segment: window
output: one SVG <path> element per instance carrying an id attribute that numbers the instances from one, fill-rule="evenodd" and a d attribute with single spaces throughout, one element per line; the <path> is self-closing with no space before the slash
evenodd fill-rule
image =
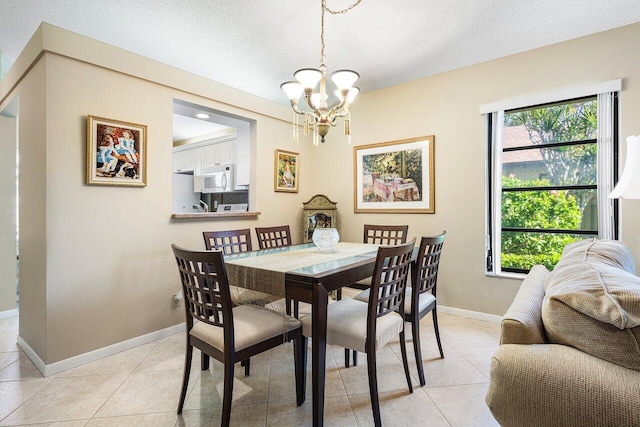
<path id="1" fill-rule="evenodd" d="M 499 109 L 487 114 L 488 142 L 486 270 L 492 274 L 528 272 L 533 265 L 540 264 L 552 269 L 558 261 L 565 245 L 574 241 L 592 237 L 617 238 L 616 213 L 617 205 L 606 197 L 613 187 L 615 175 L 614 155 L 617 151 L 617 96 L 615 91 L 532 105 L 524 104 L 519 108 Z"/>

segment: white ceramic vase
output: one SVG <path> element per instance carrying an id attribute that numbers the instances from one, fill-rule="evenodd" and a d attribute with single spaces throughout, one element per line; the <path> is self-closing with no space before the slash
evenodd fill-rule
<path id="1" fill-rule="evenodd" d="M 318 247 L 318 252 L 333 252 L 335 246 L 339 241 L 339 234 L 336 228 L 316 228 L 313 232 L 312 240 L 314 244 Z"/>

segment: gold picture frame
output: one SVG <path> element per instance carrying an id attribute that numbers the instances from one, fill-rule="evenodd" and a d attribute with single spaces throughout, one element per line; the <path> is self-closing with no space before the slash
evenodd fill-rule
<path id="1" fill-rule="evenodd" d="M 354 147 L 354 213 L 435 213 L 435 174 L 434 169 L 435 137 L 432 135 L 423 137 L 359 146 Z"/>
<path id="2" fill-rule="evenodd" d="M 147 127 L 143 125 L 88 115 L 87 120 L 87 165 L 86 184 L 91 185 L 100 185 L 142 187 L 146 186 L 147 156 Z"/>
<path id="3" fill-rule="evenodd" d="M 299 153 L 298 153 L 277 149 L 275 150 L 274 191 L 277 192 L 299 192 L 299 175 L 300 171 L 299 166 Z"/>

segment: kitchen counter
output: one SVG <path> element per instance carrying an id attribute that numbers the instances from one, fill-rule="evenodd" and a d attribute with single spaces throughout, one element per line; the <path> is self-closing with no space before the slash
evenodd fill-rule
<path id="1" fill-rule="evenodd" d="M 257 217 L 261 214 L 261 212 L 253 211 L 251 212 L 210 212 L 176 213 L 172 214 L 171 217 L 173 219 L 205 219 L 228 218 Z"/>

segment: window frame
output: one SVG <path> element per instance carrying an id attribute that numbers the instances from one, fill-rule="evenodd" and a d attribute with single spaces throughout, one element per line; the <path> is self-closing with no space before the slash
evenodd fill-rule
<path id="1" fill-rule="evenodd" d="M 606 178 L 599 171 L 595 185 L 571 185 L 507 189 L 508 192 L 521 191 L 583 189 L 596 189 L 598 196 L 598 226 L 597 235 L 617 239 L 619 228 L 618 201 L 606 198 L 618 179 L 619 97 L 621 81 L 617 80 L 591 86 L 591 90 L 583 88 L 560 91 L 554 94 L 545 94 L 546 98 L 539 95 L 518 100 L 511 100 L 481 106 L 481 112 L 485 114 L 486 120 L 486 209 L 485 260 L 485 275 L 513 278 L 521 278 L 529 271 L 522 269 L 502 269 L 501 263 L 502 247 L 501 236 L 504 231 L 539 232 L 546 234 L 558 233 L 578 235 L 593 235 L 595 230 L 510 229 L 502 226 L 502 197 L 505 192 L 502 183 L 503 152 L 537 149 L 541 147 L 510 147 L 505 150 L 502 145 L 502 131 L 505 113 L 521 110 L 587 100 L 591 98 L 598 100 L 598 131 L 597 138 L 583 141 L 569 141 L 547 145 L 551 148 L 581 144 L 598 144 L 598 171 L 606 159 L 601 160 L 601 149 L 606 142 L 600 142 L 601 138 L 605 140 L 611 139 L 611 152 L 609 156 L 612 163 Z M 603 114 L 609 115 L 610 135 L 602 135 L 600 131 Z M 612 110 L 605 113 L 601 111 L 601 96 L 610 96 L 610 102 L 606 107 Z M 608 221 L 600 220 L 601 212 L 612 214 Z M 570 98 L 560 98 L 569 94 L 576 95 Z M 608 229 L 602 231 L 603 223 Z M 602 92 L 597 89 L 608 89 Z M 605 178 L 608 182 L 600 182 Z"/>

